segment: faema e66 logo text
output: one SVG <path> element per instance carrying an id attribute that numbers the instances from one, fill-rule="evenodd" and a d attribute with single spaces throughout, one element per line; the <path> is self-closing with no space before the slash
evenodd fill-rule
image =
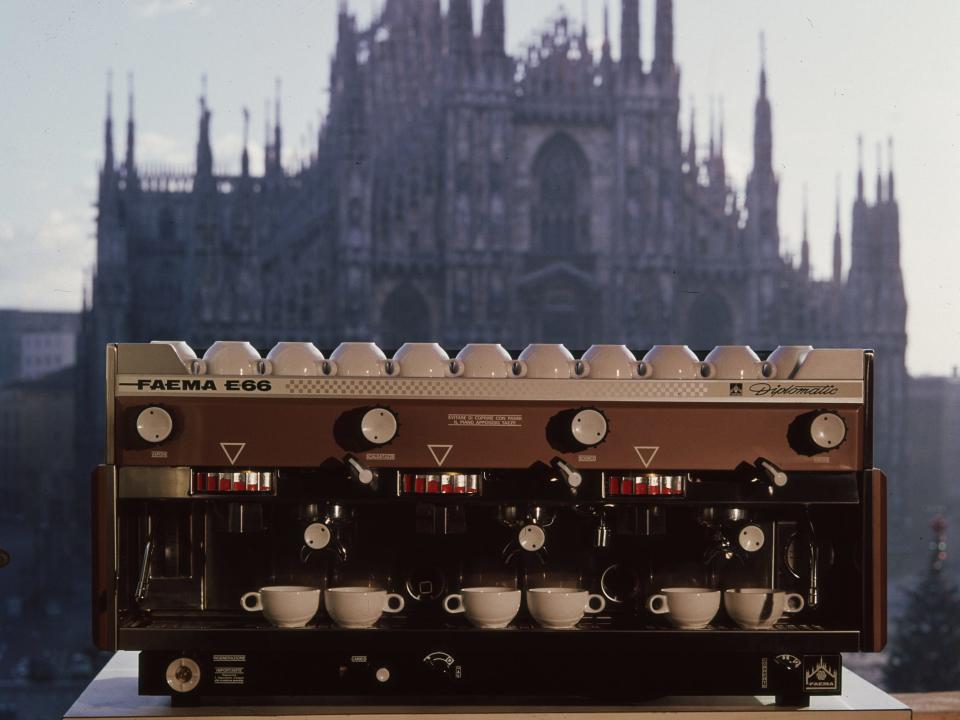
<path id="1" fill-rule="evenodd" d="M 120 386 L 136 387 L 138 391 L 177 392 L 215 392 L 219 391 L 238 392 L 269 392 L 272 388 L 271 380 L 239 379 L 216 380 L 212 379 L 172 378 L 168 379 L 156 378 L 139 378 L 134 382 L 120 382 Z"/>

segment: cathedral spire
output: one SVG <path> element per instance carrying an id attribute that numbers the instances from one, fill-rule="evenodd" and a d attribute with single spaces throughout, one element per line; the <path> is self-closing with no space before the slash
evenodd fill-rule
<path id="1" fill-rule="evenodd" d="M 210 142 L 209 127 L 211 114 L 207 106 L 207 82 L 205 73 L 202 77 L 202 89 L 199 101 L 200 109 L 199 132 L 196 155 L 196 174 L 198 178 L 212 178 L 212 154 Z"/>
<path id="2" fill-rule="evenodd" d="M 638 66 L 640 65 L 640 31 L 639 0 L 621 0 L 621 64 L 624 68 Z"/>
<path id="3" fill-rule="evenodd" d="M 766 62 L 766 52 L 765 35 L 762 31 L 759 36 L 760 46 L 760 97 L 765 99 L 767 91 Z"/>
<path id="4" fill-rule="evenodd" d="M 715 138 L 716 112 L 715 114 L 716 98 L 712 94 L 709 98 L 709 133 L 708 158 L 711 162 L 714 159 L 716 150 L 715 145 Z"/>
<path id="5" fill-rule="evenodd" d="M 835 226 L 833 240 L 833 281 L 837 284 L 841 283 L 842 263 L 842 241 L 840 225 L 841 206 L 840 193 L 840 177 L 838 173 L 836 184 L 835 213 Z"/>
<path id="6" fill-rule="evenodd" d="M 473 69 L 473 52 L 474 46 L 472 0 L 450 0 L 448 15 L 448 35 L 449 51 L 454 60 L 454 71 L 460 76 L 471 76 Z"/>
<path id="7" fill-rule="evenodd" d="M 482 50 L 484 58 L 488 60 L 497 60 L 503 57 L 505 53 L 505 31 L 504 0 L 484 0 L 482 19 Z"/>
<path id="8" fill-rule="evenodd" d="M 603 82 L 608 88 L 612 84 L 613 76 L 613 63 L 612 59 L 609 26 L 609 0 L 604 0 L 603 13 L 603 38 L 600 63 Z"/>
<path id="9" fill-rule="evenodd" d="M 689 139 L 688 144 L 688 162 L 692 173 L 696 174 L 697 152 L 696 127 L 696 118 L 695 107 L 693 99 L 691 97 L 690 112 Z"/>
<path id="10" fill-rule="evenodd" d="M 802 221 L 801 262 L 800 267 L 800 271 L 803 278 L 809 278 L 810 270 L 809 257 L 810 253 L 808 227 L 808 202 L 807 187 L 804 183 L 803 188 Z"/>
<path id="11" fill-rule="evenodd" d="M 249 155 L 248 151 L 249 135 L 249 125 L 250 115 L 248 107 L 243 107 L 242 111 L 243 117 L 243 145 L 241 157 L 241 173 L 244 178 L 249 178 Z"/>
<path id="12" fill-rule="evenodd" d="M 113 134 L 112 111 L 112 98 L 113 94 L 112 89 L 113 82 L 112 71 L 108 71 L 107 78 L 106 109 L 106 115 L 104 129 L 104 159 L 103 172 L 105 176 L 113 173 L 115 168 Z"/>
<path id="13" fill-rule="evenodd" d="M 895 201 L 895 186 L 893 162 L 893 137 L 888 137 L 888 171 L 887 194 L 888 201 L 893 202 Z"/>
<path id="14" fill-rule="evenodd" d="M 674 69 L 674 59 L 673 55 L 674 45 L 673 12 L 673 0 L 657 0 L 656 4 L 655 27 L 655 53 L 653 63 L 654 74 L 662 75 Z"/>
<path id="15" fill-rule="evenodd" d="M 767 94 L 766 53 L 764 37 L 762 33 L 760 37 L 761 53 L 761 62 L 759 88 L 759 94 L 755 107 L 754 148 L 754 171 L 760 170 L 772 174 L 772 115 L 770 103 Z"/>
<path id="16" fill-rule="evenodd" d="M 880 142 L 876 142 L 876 165 L 877 169 L 876 182 L 876 204 L 880 205 L 883 201 L 882 187 L 883 183 L 882 178 L 882 146 Z"/>
<path id="17" fill-rule="evenodd" d="M 723 96 L 719 96 L 719 119 L 718 142 L 718 157 L 722 162 L 724 158 L 725 134 L 724 100 Z"/>
<path id="18" fill-rule="evenodd" d="M 755 250 L 771 263 L 780 256 L 778 208 L 779 182 L 773 168 L 772 112 L 767 90 L 766 57 L 764 38 L 760 35 L 760 63 L 759 92 L 755 105 L 753 145 L 753 165 L 748 179 L 746 197 L 748 230 Z"/>
<path id="19" fill-rule="evenodd" d="M 125 169 L 128 182 L 136 175 L 135 164 L 135 139 L 134 106 L 133 73 L 129 72 L 127 80 L 128 84 L 128 110 Z"/>
<path id="20" fill-rule="evenodd" d="M 275 105 L 274 109 L 275 113 L 274 126 L 273 153 L 274 164 L 277 171 L 282 171 L 282 139 L 281 116 L 281 78 L 277 77 L 275 83 Z"/>
<path id="21" fill-rule="evenodd" d="M 863 163 L 863 138 L 862 134 L 857 137 L 858 153 L 857 193 L 857 200 L 862 201 L 864 198 L 864 186 Z"/>
<path id="22" fill-rule="evenodd" d="M 269 98 L 264 98 L 264 105 L 264 174 L 269 173 L 272 162 L 271 159 L 271 149 L 272 135 L 270 121 L 270 103 Z"/>

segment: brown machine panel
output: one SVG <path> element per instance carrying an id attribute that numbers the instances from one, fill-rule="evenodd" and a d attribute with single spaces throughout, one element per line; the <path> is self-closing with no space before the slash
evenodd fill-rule
<path id="1" fill-rule="evenodd" d="M 436 468 L 524 468 L 559 457 L 582 469 L 678 469 L 727 470 L 763 457 L 790 471 L 845 471 L 862 469 L 863 406 L 807 406 L 726 404 L 653 404 L 537 402 L 390 399 L 382 403 L 371 399 L 245 399 L 241 404 L 226 398 L 158 397 L 118 397 L 116 436 L 120 465 L 223 466 L 242 444 L 236 463 L 251 467 L 315 467 L 352 454 L 371 467 Z M 560 434 L 552 433 L 562 415 L 588 407 L 604 413 L 609 429 L 605 440 L 595 447 L 571 447 Z M 822 411 L 834 412 L 846 423 L 846 441 L 828 452 L 807 450 L 794 441 L 805 418 Z M 398 420 L 398 433 L 391 443 L 375 446 L 364 442 L 359 430 L 359 413 L 377 406 L 390 410 Z M 135 425 L 137 414 L 149 405 L 163 407 L 173 418 L 174 430 L 165 442 L 149 445 L 136 436 Z"/>

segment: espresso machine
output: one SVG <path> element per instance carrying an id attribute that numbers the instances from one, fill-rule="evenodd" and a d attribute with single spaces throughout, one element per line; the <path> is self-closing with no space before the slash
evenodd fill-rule
<path id="1" fill-rule="evenodd" d="M 216 342 L 200 357 L 183 341 L 107 346 L 106 462 L 93 473 L 93 631 L 101 650 L 139 650 L 139 693 L 170 696 L 177 703 L 300 696 L 363 704 L 624 704 L 666 695 L 771 695 L 781 704 L 805 705 L 810 696 L 841 693 L 841 653 L 881 650 L 886 642 L 885 476 L 873 466 L 872 351 L 786 346 L 760 354 L 742 345 L 695 353 L 685 346 L 660 345 L 636 354 L 624 346 L 596 345 L 576 356 L 561 345 L 531 345 L 517 355 L 496 344 L 470 344 L 455 354 L 435 344 L 409 343 L 388 354 L 371 343 L 343 343 L 328 356 L 309 343 L 280 343 L 264 357 L 247 342 Z"/>

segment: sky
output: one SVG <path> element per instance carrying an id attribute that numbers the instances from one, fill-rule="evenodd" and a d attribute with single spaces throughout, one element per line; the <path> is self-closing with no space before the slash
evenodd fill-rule
<path id="1" fill-rule="evenodd" d="M 243 107 L 251 109 L 251 165 L 261 169 L 265 105 L 280 77 L 287 166 L 305 158 L 326 104 L 330 57 L 334 47 L 338 0 L 106 0 L 7 1 L 0 11 L 0 307 L 79 310 L 93 264 L 96 173 L 101 160 L 107 73 L 113 72 L 116 153 L 122 157 L 128 73 L 134 74 L 138 162 L 143 167 L 193 168 L 202 73 L 206 73 L 216 167 L 228 172 L 239 168 Z M 815 277 L 830 274 L 836 186 L 840 183 L 845 262 L 849 262 L 849 227 L 857 161 L 857 135 L 864 135 L 868 199 L 873 195 L 877 142 L 883 145 L 882 169 L 887 169 L 887 138 L 894 137 L 894 163 L 901 218 L 902 260 L 908 303 L 908 369 L 914 374 L 948 374 L 960 361 L 960 253 L 956 206 L 960 196 L 960 49 L 960 4 L 952 0 L 843 0 L 675 0 L 676 57 L 681 69 L 682 121 L 685 133 L 691 104 L 697 108 L 697 137 L 706 147 L 711 103 L 724 111 L 727 166 L 734 184 L 742 188 L 751 162 L 753 107 L 757 92 L 760 32 L 765 33 L 774 129 L 774 165 L 781 179 L 780 222 L 783 251 L 799 256 L 803 188 L 807 186 L 812 264 Z M 507 0 L 508 49 L 517 54 L 563 9 L 553 0 Z M 577 23 L 586 15 L 591 45 L 598 50 L 602 39 L 602 1 L 570 0 L 565 11 Z M 642 0 L 642 55 L 649 61 L 652 46 L 653 0 Z M 350 9 L 365 23 L 383 0 L 349 0 Z M 614 54 L 618 55 L 619 1 L 610 6 Z"/>

